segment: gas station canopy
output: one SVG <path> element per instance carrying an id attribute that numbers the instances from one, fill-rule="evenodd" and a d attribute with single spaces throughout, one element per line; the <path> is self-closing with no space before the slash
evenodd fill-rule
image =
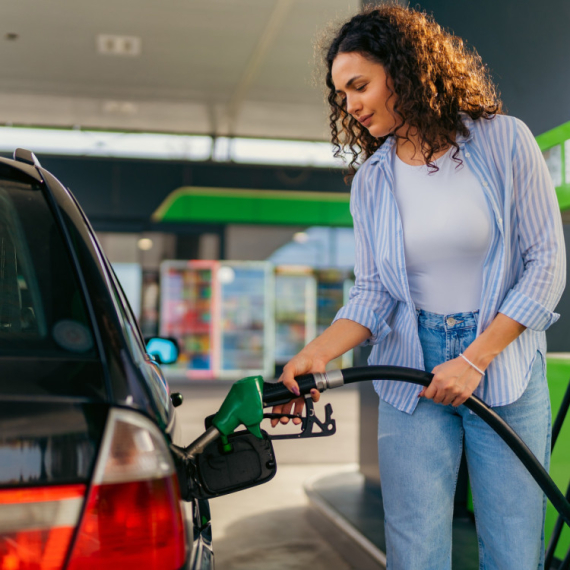
<path id="1" fill-rule="evenodd" d="M 0 123 L 87 129 L 204 134 L 212 136 L 247 137 L 305 140 L 327 140 L 328 124 L 321 81 L 312 80 L 316 68 L 314 46 L 320 33 L 332 22 L 339 22 L 359 9 L 361 0 L 161 0 L 100 0 L 96 2 L 81 0 L 61 0 L 46 2 L 20 0 L 2 3 L 2 25 L 4 30 L 2 80 L 0 87 Z"/>

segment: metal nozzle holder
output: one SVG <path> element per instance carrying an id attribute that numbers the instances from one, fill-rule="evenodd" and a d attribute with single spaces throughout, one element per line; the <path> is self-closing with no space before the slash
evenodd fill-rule
<path id="1" fill-rule="evenodd" d="M 325 390 L 340 387 L 344 385 L 344 378 L 341 370 L 339 369 L 323 373 L 313 373 L 315 381 L 317 387 L 320 392 L 324 392 Z"/>

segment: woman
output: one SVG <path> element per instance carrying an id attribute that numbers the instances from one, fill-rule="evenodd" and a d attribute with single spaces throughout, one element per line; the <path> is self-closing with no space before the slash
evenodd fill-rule
<path id="1" fill-rule="evenodd" d="M 343 25 L 330 43 L 326 56 L 328 96 L 333 145 L 352 154 L 351 168 L 364 159 L 352 182 L 351 205 L 356 241 L 356 280 L 348 303 L 339 311 L 332 325 L 286 365 L 281 380 L 298 396 L 295 376 L 308 372 L 322 372 L 332 359 L 361 343 L 374 344 L 369 363 L 405 366 L 434 372 L 429 388 L 390 381 L 374 382 L 380 398 L 378 432 L 380 473 L 384 502 L 388 568 L 392 570 L 443 570 L 451 567 L 451 529 L 454 493 L 463 446 L 466 454 L 473 495 L 482 569 L 542 569 L 545 497 L 516 457 L 483 421 L 460 405 L 473 393 L 480 397 L 512 426 L 547 468 L 549 460 L 550 411 L 545 372 L 545 330 L 560 317 L 553 312 L 565 285 L 565 256 L 561 221 L 555 193 L 544 160 L 528 128 L 519 120 L 502 114 L 501 104 L 481 60 L 424 14 L 394 5 L 365 10 Z M 301 410 L 302 400 L 275 409 L 284 413 Z"/>

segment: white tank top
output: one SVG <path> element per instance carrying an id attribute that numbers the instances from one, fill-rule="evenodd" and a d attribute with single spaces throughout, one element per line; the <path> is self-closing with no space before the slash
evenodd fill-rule
<path id="1" fill-rule="evenodd" d="M 395 195 L 403 225 L 406 266 L 411 296 L 417 308 L 440 314 L 449 314 L 479 310 L 480 304 L 484 261 L 490 245 L 492 229 L 490 212 L 482 189 L 476 178 L 464 162 L 460 165 L 451 158 L 455 148 L 451 147 L 446 154 L 434 161 L 440 170 L 430 175 L 427 166 L 410 166 L 395 155 L 394 159 Z"/>

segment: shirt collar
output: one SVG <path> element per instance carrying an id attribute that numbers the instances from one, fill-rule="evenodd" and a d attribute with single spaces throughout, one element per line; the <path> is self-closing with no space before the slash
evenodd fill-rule
<path id="1" fill-rule="evenodd" d="M 389 136 L 379 149 L 372 154 L 369 160 L 371 164 L 381 163 L 385 162 L 386 158 L 390 155 L 391 151 L 395 144 L 395 139 L 393 136 Z"/>

